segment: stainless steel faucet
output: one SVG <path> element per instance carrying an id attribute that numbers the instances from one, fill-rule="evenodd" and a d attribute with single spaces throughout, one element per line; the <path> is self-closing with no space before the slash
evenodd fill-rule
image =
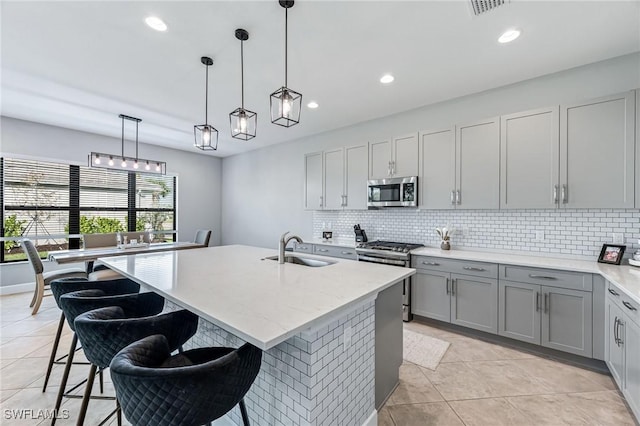
<path id="1" fill-rule="evenodd" d="M 290 240 L 294 239 L 299 243 L 303 243 L 303 240 L 299 237 L 294 235 L 290 236 L 287 238 L 285 238 L 289 232 L 290 231 L 286 231 L 281 237 L 279 244 L 279 256 L 278 258 L 279 264 L 284 264 L 285 256 L 285 249 Z"/>

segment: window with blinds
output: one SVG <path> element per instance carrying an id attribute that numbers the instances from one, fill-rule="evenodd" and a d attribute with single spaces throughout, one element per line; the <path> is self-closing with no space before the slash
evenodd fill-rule
<path id="1" fill-rule="evenodd" d="M 48 251 L 79 248 L 81 243 L 79 234 L 94 233 L 107 233 L 121 231 L 146 231 L 154 233 L 154 241 L 174 241 L 176 232 L 175 214 L 176 178 L 171 176 L 156 176 L 29 160 L 0 158 L 0 173 L 2 180 L 0 195 L 0 209 L 2 213 L 0 262 L 27 259 L 17 240 L 22 237 L 32 238 L 43 258 Z"/>

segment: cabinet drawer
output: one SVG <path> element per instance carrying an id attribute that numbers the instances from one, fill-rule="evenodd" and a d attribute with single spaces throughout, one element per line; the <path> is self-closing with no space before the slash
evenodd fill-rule
<path id="1" fill-rule="evenodd" d="M 354 248 L 345 247 L 331 246 L 318 244 L 314 246 L 313 253 L 319 255 L 335 257 L 348 259 L 355 260 L 357 259 L 356 253 Z"/>
<path id="2" fill-rule="evenodd" d="M 497 278 L 498 274 L 498 265 L 491 263 L 469 261 L 455 260 L 426 256 L 412 256 L 412 267 L 419 269 L 432 270 L 470 275 L 491 278 Z"/>
<path id="3" fill-rule="evenodd" d="M 519 266 L 505 265 L 500 265 L 500 279 L 508 280 L 518 282 L 530 283 L 563 288 L 587 291 L 592 291 L 593 283 L 593 274 L 574 272 L 553 270 L 549 269 L 533 268 Z"/>
<path id="4" fill-rule="evenodd" d="M 300 252 L 312 254 L 314 250 L 314 246 L 313 244 L 305 243 L 294 243 L 293 248 L 294 252 Z"/>
<path id="5" fill-rule="evenodd" d="M 607 281 L 607 294 L 610 300 L 611 300 L 619 307 L 622 312 L 626 313 L 629 318 L 637 324 L 635 325 L 640 325 L 640 304 L 633 300 L 620 290 L 616 285 L 612 283 Z"/>

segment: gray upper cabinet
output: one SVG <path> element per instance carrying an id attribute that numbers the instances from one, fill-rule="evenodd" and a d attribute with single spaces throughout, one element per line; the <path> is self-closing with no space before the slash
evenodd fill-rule
<path id="1" fill-rule="evenodd" d="M 635 184 L 635 207 L 640 209 L 640 89 L 636 89 L 636 132 L 635 130 L 636 139 L 635 143 L 636 143 L 635 177 L 636 177 Z"/>
<path id="2" fill-rule="evenodd" d="M 383 139 L 375 141 L 369 143 L 369 175 L 370 179 L 382 179 L 390 177 L 394 177 L 417 176 L 419 172 L 418 167 L 418 133 L 413 133 L 408 135 L 396 137 L 392 139 Z"/>
<path id="3" fill-rule="evenodd" d="M 341 148 L 336 149 L 324 152 L 324 203 L 323 208 L 329 210 L 338 210 L 343 208 L 344 204 L 344 150 Z"/>
<path id="4" fill-rule="evenodd" d="M 418 133 L 413 133 L 411 134 L 393 138 L 393 156 L 391 165 L 392 169 L 392 176 L 401 177 L 414 176 L 418 176 L 419 172 L 418 143 Z"/>
<path id="5" fill-rule="evenodd" d="M 321 152 L 306 154 L 305 157 L 305 209 L 310 210 L 323 209 L 323 153 Z"/>
<path id="6" fill-rule="evenodd" d="M 390 139 L 379 139 L 381 140 L 369 141 L 369 179 L 382 179 L 390 177 L 391 173 L 392 144 Z"/>
<path id="7" fill-rule="evenodd" d="M 592 296 L 591 292 L 572 290 L 554 287 L 542 286 L 543 300 L 542 333 L 542 345 L 551 348 L 591 358 L 592 352 Z"/>
<path id="8" fill-rule="evenodd" d="M 635 93 L 632 91 L 621 94 L 561 107 L 560 128 L 560 206 L 568 208 L 634 208 L 634 159 Z"/>
<path id="9" fill-rule="evenodd" d="M 347 147 L 344 150 L 345 174 L 345 179 L 344 186 L 345 190 L 344 197 L 344 208 L 352 210 L 367 210 L 367 190 L 368 168 L 368 148 L 366 144 L 357 146 Z"/>
<path id="10" fill-rule="evenodd" d="M 455 196 L 456 208 L 467 209 L 499 209 L 500 163 L 499 117 L 491 119 L 463 125 L 457 127 L 456 150 L 456 180 L 457 186 Z"/>
<path id="11" fill-rule="evenodd" d="M 434 209 L 450 209 L 455 207 L 453 194 L 455 190 L 455 127 L 436 131 L 426 131 L 420 132 L 419 155 L 420 162 L 419 185 L 420 190 L 419 203 L 421 208 Z"/>
<path id="12" fill-rule="evenodd" d="M 559 108 L 557 107 L 546 108 L 512 114 L 501 117 L 500 148 L 501 161 L 500 166 L 500 208 L 505 209 L 540 208 L 555 208 L 558 202 L 559 192 L 558 182 L 559 176 Z"/>

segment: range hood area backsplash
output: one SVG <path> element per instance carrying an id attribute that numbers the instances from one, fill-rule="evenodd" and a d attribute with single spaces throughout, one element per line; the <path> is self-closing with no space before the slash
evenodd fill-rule
<path id="1" fill-rule="evenodd" d="M 613 243 L 613 233 L 623 234 L 627 248 L 626 257 L 640 247 L 640 209 L 565 209 L 561 211 L 543 210 L 434 210 L 388 209 L 365 211 L 354 210 L 342 211 L 313 211 L 313 238 L 321 238 L 323 230 L 332 230 L 334 238 L 354 238 L 353 225 L 358 224 L 366 230 L 369 240 L 378 239 L 425 244 L 429 246 L 439 246 L 440 241 L 435 232 L 435 227 L 452 226 L 457 230 L 451 238 L 452 249 L 459 248 L 504 251 L 517 251 L 541 255 L 558 255 L 586 259 L 597 259 L 603 243 Z M 536 231 L 545 233 L 543 241 L 536 241 Z M 331 229 L 323 229 L 323 223 L 327 228 L 331 222 Z"/>

